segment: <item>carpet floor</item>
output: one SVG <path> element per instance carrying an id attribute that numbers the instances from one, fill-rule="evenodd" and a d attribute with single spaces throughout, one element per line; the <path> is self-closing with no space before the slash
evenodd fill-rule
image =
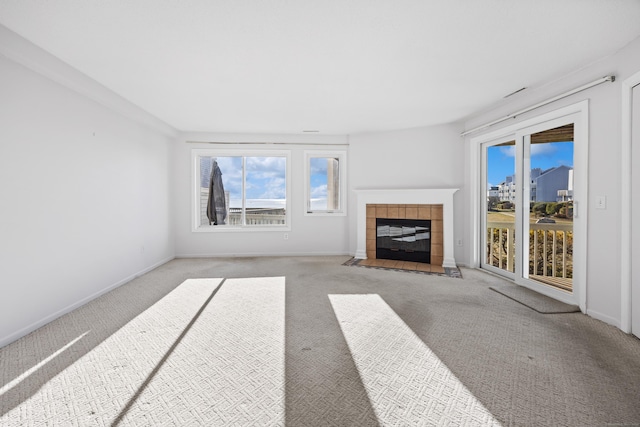
<path id="1" fill-rule="evenodd" d="M 440 425 L 573 426 L 640 425 L 640 340 L 581 313 L 542 314 L 489 289 L 509 282 L 475 269 L 462 269 L 462 278 L 342 266 L 350 257 L 176 259 L 96 299 L 0 350 L 0 426 L 197 426 L 371 426 Z"/>

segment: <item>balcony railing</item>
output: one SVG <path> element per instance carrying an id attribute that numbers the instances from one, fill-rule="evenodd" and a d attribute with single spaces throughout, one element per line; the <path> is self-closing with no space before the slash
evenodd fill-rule
<path id="1" fill-rule="evenodd" d="M 286 224 L 286 216 L 283 209 L 277 208 L 248 208 L 246 211 L 246 225 L 282 225 Z M 207 214 L 206 216 L 209 190 L 208 188 L 200 188 L 200 215 L 201 225 L 208 225 Z M 241 208 L 228 208 L 225 225 L 234 226 L 243 225 L 242 220 Z M 229 205 L 229 193 L 225 192 L 227 205 Z"/>
<path id="2" fill-rule="evenodd" d="M 573 223 L 541 223 L 539 224 L 529 224 L 529 278 L 566 290 L 572 291 L 573 265 Z M 487 236 L 486 263 L 495 267 L 515 273 L 515 224 L 511 222 L 487 222 Z"/>
<path id="3" fill-rule="evenodd" d="M 282 214 L 265 213 L 247 212 L 245 220 L 246 220 L 246 225 L 282 225 L 286 223 L 286 215 Z M 242 218 L 240 212 L 230 212 L 227 221 L 227 225 L 242 225 Z"/>

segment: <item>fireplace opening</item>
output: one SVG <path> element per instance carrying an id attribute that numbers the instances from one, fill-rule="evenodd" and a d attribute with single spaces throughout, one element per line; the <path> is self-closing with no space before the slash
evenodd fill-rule
<path id="1" fill-rule="evenodd" d="M 427 263 L 431 263 L 431 220 L 376 218 L 376 258 Z"/>

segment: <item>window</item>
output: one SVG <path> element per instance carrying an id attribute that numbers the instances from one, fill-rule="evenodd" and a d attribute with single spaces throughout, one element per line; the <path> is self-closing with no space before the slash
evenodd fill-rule
<path id="1" fill-rule="evenodd" d="M 342 151 L 330 152 L 305 151 L 305 176 L 306 180 L 305 193 L 305 200 L 306 204 L 305 211 L 306 215 L 346 215 L 346 152 Z"/>
<path id="2" fill-rule="evenodd" d="M 192 153 L 193 161 L 193 181 L 195 185 L 195 193 L 193 199 L 193 231 L 224 231 L 258 229 L 264 230 L 275 229 L 280 231 L 289 227 L 290 198 L 289 193 L 289 159 L 290 155 L 288 151 L 248 151 L 194 149 Z"/>

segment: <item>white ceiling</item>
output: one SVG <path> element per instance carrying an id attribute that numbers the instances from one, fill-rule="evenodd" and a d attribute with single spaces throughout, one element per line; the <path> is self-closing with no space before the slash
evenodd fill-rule
<path id="1" fill-rule="evenodd" d="M 517 1 L 495 0 L 187 0 L 0 0 L 0 23 L 54 55 L 175 128 L 186 131 L 289 133 L 317 130 L 325 134 L 345 134 L 415 127 L 456 121 L 493 104 L 515 90 L 557 78 L 612 53 L 640 35 L 640 0 L 543 0 Z"/>

